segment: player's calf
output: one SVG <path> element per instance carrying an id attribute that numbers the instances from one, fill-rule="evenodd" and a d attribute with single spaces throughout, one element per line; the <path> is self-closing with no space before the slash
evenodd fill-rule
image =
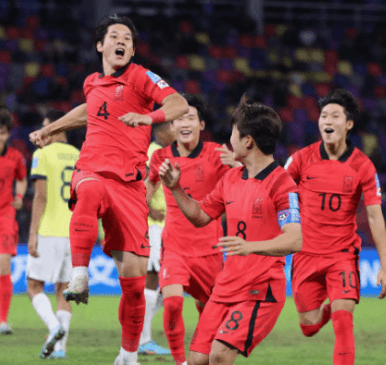
<path id="1" fill-rule="evenodd" d="M 312 313 L 307 317 L 306 313 L 301 313 L 300 321 L 299 325 L 303 333 L 306 337 L 311 337 L 317 333 L 318 333 L 321 328 L 330 320 L 331 316 L 331 304 L 327 304 L 318 309 L 319 313 L 317 319 L 316 318 L 317 323 L 313 323 L 308 317 L 312 317 L 313 311 L 307 313 Z M 307 323 L 301 323 L 302 321 Z"/>

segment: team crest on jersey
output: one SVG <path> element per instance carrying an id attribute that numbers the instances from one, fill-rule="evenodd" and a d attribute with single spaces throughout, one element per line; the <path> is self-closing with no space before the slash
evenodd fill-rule
<path id="1" fill-rule="evenodd" d="M 345 176 L 344 179 L 344 185 L 343 190 L 345 193 L 349 193 L 353 192 L 353 184 L 354 180 L 352 176 Z"/>
<path id="2" fill-rule="evenodd" d="M 196 181 L 204 181 L 205 176 L 204 171 L 204 165 L 197 165 L 196 168 L 195 173 L 195 177 Z"/>
<path id="3" fill-rule="evenodd" d="M 164 80 L 160 80 L 157 84 L 157 86 L 161 89 L 162 89 L 169 86 Z"/>
<path id="4" fill-rule="evenodd" d="M 263 206 L 263 199 L 262 197 L 258 197 L 254 200 L 252 210 L 252 217 L 255 218 L 261 218 L 263 213 L 262 204 Z"/>
<path id="5" fill-rule="evenodd" d="M 123 84 L 122 84 L 118 86 L 117 86 L 115 90 L 114 100 L 122 101 L 123 99 Z"/>

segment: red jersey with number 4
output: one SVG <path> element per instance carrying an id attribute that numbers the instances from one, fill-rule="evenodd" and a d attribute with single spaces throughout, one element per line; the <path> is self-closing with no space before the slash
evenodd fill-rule
<path id="1" fill-rule="evenodd" d="M 270 240 L 282 234 L 281 226 L 290 223 L 300 223 L 297 187 L 289 174 L 277 162 L 273 162 L 253 178 L 248 178 L 248 171 L 243 167 L 231 169 L 218 183 L 213 191 L 201 201 L 201 207 L 211 218 L 216 219 L 226 212 L 228 236 L 238 236 L 248 241 L 263 241 Z M 223 271 L 217 276 L 211 299 L 216 302 L 238 302 L 250 300 L 271 301 L 285 301 L 286 293 L 286 279 L 284 271 L 285 257 L 265 256 L 252 254 L 245 256 L 236 255 L 227 257 Z"/>
<path id="2" fill-rule="evenodd" d="M 230 168 L 222 163 L 220 157 L 221 153 L 214 150 L 221 147 L 218 143 L 200 141 L 197 146 L 188 157 L 181 157 L 177 149 L 176 143 L 162 149 L 157 150 L 153 153 L 150 164 L 149 177 L 151 182 L 156 183 L 160 180 L 159 173 L 160 166 L 166 158 L 170 160 L 174 166 L 175 161 L 180 165 L 181 173 L 180 184 L 186 193 L 196 200 L 201 200 L 213 189 L 219 180 Z M 221 223 L 221 217 L 218 217 L 206 226 L 201 228 L 196 228 L 183 214 L 177 204 L 169 188 L 163 186 L 167 208 L 165 226 L 162 233 L 162 244 L 164 249 L 172 251 L 184 256 L 195 257 L 205 256 L 220 252 L 215 250 L 211 247 L 218 243 L 218 239 L 223 236 L 223 231 Z"/>
<path id="3" fill-rule="evenodd" d="M 82 170 L 100 173 L 107 177 L 125 181 L 138 180 L 145 177 L 146 171 L 147 152 L 150 142 L 151 126 L 129 127 L 117 118 L 131 112 L 142 114 L 149 114 L 153 109 L 155 101 L 160 105 L 164 98 L 176 92 L 157 75 L 137 64 L 129 63 L 128 65 L 120 69 L 110 76 L 98 73 L 92 74 L 86 78 L 84 85 L 87 107 L 87 118 L 88 122 L 86 137 L 76 167 Z"/>
<path id="4" fill-rule="evenodd" d="M 374 166 L 367 156 L 349 143 L 348 150 L 337 160 L 330 160 L 321 141 L 295 152 L 288 160 L 285 167 L 298 185 L 300 197 L 300 210 L 302 219 L 303 243 L 301 252 L 318 255 L 327 255 L 342 252 L 359 253 L 361 246 L 361 240 L 357 233 L 356 214 L 359 203 L 363 192 L 364 201 L 366 206 L 377 204 L 381 204 L 381 192 L 378 177 Z"/>
<path id="5" fill-rule="evenodd" d="M 6 146 L 3 151 L 0 155 L 0 216 L 1 214 L 1 210 L 5 208 L 10 206 L 14 199 L 13 192 L 13 184 L 15 179 L 19 180 L 23 180 L 26 176 L 26 167 L 24 159 L 20 152 L 13 148 L 8 146 Z"/>

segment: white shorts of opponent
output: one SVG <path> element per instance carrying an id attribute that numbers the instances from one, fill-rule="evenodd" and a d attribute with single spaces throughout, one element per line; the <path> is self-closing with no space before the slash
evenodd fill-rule
<path id="1" fill-rule="evenodd" d="M 27 265 L 27 277 L 39 281 L 55 283 L 61 283 L 70 282 L 71 278 L 72 270 L 70 242 L 68 237 L 60 237 L 44 236 L 38 235 L 37 242 L 37 249 L 39 256 L 36 258 L 28 254 Z"/>
<path id="2" fill-rule="evenodd" d="M 148 262 L 148 270 L 149 272 L 153 271 L 158 272 L 160 271 L 160 266 L 161 244 L 161 238 L 162 228 L 155 224 L 151 226 L 150 225 L 149 230 L 150 253 L 150 254 Z"/>

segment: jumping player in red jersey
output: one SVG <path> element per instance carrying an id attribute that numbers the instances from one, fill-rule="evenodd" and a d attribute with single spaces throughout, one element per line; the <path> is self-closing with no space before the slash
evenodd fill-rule
<path id="1" fill-rule="evenodd" d="M 284 305 L 286 294 L 286 280 L 284 270 L 285 260 L 283 256 L 300 250 L 302 239 L 296 185 L 287 172 L 274 161 L 273 154 L 282 126 L 280 118 L 272 108 L 249 100 L 244 96 L 232 117 L 233 130 L 231 140 L 235 160 L 239 161 L 245 166 L 231 169 L 219 180 L 214 189 L 199 202 L 189 197 L 179 182 L 183 177 L 179 165 L 168 159 L 161 165 L 160 174 L 163 183 L 169 188 L 183 213 L 196 227 L 203 227 L 226 212 L 228 236 L 221 238 L 218 245 L 229 254 L 222 271 L 217 277 L 213 291 L 200 317 L 190 348 L 188 364 L 193 365 L 222 364 L 231 365 L 238 355 L 249 356 L 254 347 L 266 337 L 273 328 Z"/>
<path id="2" fill-rule="evenodd" d="M 8 315 L 12 297 L 13 289 L 11 278 L 11 257 L 17 255 L 18 233 L 18 227 L 16 219 L 16 211 L 22 207 L 24 195 L 27 187 L 26 168 L 23 156 L 15 149 L 7 145 L 7 142 L 10 137 L 10 131 L 12 127 L 12 116 L 5 108 L 1 108 L 0 111 L 0 334 L 5 335 L 13 334 L 7 322 Z M 15 197 L 13 195 L 13 184 L 16 179 Z"/>
<path id="3" fill-rule="evenodd" d="M 365 203 L 372 235 L 378 250 L 381 266 L 378 276 L 378 285 L 382 284 L 380 299 L 386 296 L 386 236 L 384 220 L 381 209 L 381 193 L 378 177 L 374 166 L 368 157 L 346 140 L 347 134 L 352 128 L 359 113 L 358 103 L 351 93 L 341 88 L 329 93 L 318 102 L 321 108 L 319 120 L 319 128 L 322 140 L 294 153 L 288 160 L 285 166 L 298 185 L 304 242 L 301 251 L 293 256 L 292 267 L 292 284 L 294 299 L 299 315 L 300 328 L 306 336 L 314 336 L 331 318 L 335 335 L 335 345 L 333 357 L 333 365 L 353 365 L 355 358 L 355 345 L 353 331 L 353 313 L 355 304 L 359 302 L 360 290 L 359 269 L 358 265 L 361 240 L 356 233 L 356 214 L 362 193 Z M 322 305 L 328 297 L 330 304 Z"/>
<path id="4" fill-rule="evenodd" d="M 223 265 L 223 258 L 219 249 L 214 251 L 212 246 L 216 244 L 223 233 L 220 216 L 204 228 L 196 228 L 187 220 L 178 207 L 170 189 L 164 188 L 167 210 L 165 227 L 162 233 L 162 246 L 161 267 L 159 273 L 159 280 L 164 300 L 164 330 L 176 365 L 186 364 L 184 344 L 185 329 L 182 315 L 184 290 L 196 299 L 196 306 L 200 314 L 208 300 L 216 278 Z M 203 99 L 199 95 L 183 94 L 189 105 L 189 112 L 172 122 L 172 128 L 176 141 L 170 146 L 155 151 L 151 159 L 149 174 L 146 184 L 148 192 L 147 199 L 151 199 L 152 195 L 160 184 L 159 169 L 162 163 L 168 158 L 173 163 L 178 163 L 182 171 L 181 185 L 186 193 L 195 199 L 200 200 L 213 189 L 218 181 L 230 168 L 221 161 L 229 151 L 224 147 L 212 142 L 201 142 L 200 137 L 200 132 L 205 126 L 206 107 Z M 235 167 L 238 163 L 232 159 L 229 163 Z"/>
<path id="5" fill-rule="evenodd" d="M 73 279 L 68 288 L 64 293 L 66 300 L 88 303 L 88 268 L 91 252 L 98 234 L 98 218 L 102 218 L 105 235 L 104 252 L 113 258 L 116 264 L 123 295 L 119 307 L 119 318 L 122 328 L 122 337 L 120 353 L 114 363 L 118 365 L 137 364 L 137 352 L 145 310 L 144 290 L 149 252 L 147 219 L 146 190 L 143 182 L 146 172 L 147 153 L 150 142 L 151 124 L 174 120 L 187 111 L 188 106 L 185 99 L 156 74 L 132 62 L 138 36 L 135 26 L 129 18 L 115 16 L 104 19 L 95 30 L 95 42 L 96 50 L 102 62 L 103 72 L 89 75 L 83 84 L 87 102 L 75 108 L 57 121 L 42 129 L 31 134 L 31 140 L 39 146 L 44 146 L 49 135 L 87 124 L 87 134 L 71 181 L 71 205 L 73 213 L 70 225 L 70 236 L 73 271 Z M 161 105 L 160 109 L 152 112 L 155 102 Z"/>

